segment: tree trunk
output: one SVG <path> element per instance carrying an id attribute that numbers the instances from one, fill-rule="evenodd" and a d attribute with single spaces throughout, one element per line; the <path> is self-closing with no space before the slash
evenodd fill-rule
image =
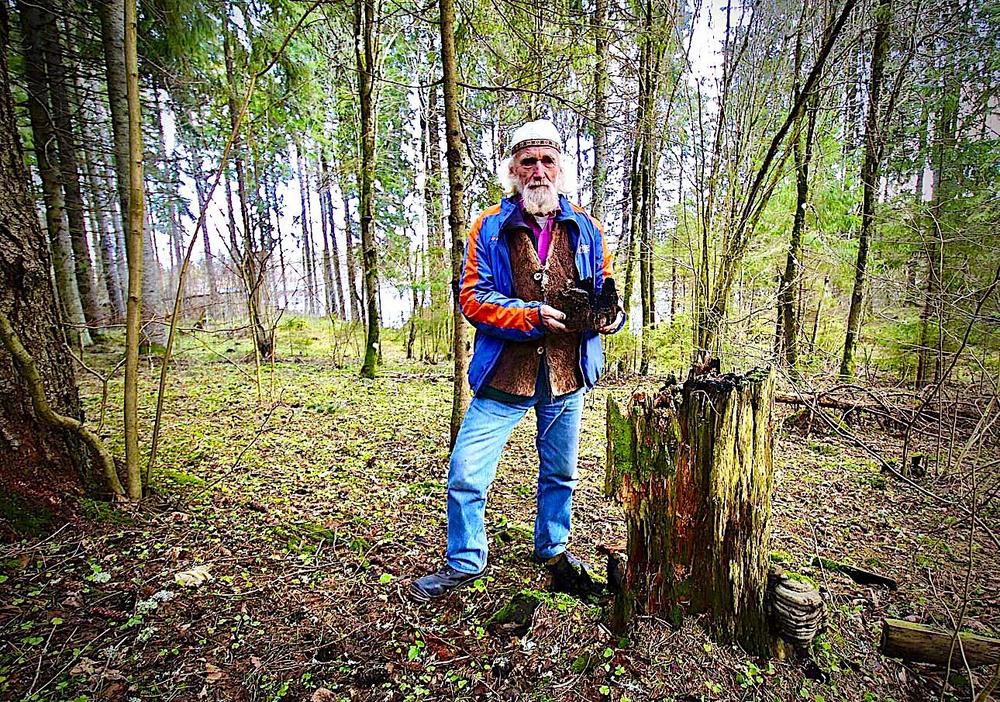
<path id="1" fill-rule="evenodd" d="M 142 286 L 144 263 L 144 235 L 143 143 L 139 88 L 137 49 L 137 13 L 136 0 L 125 0 L 122 14 L 123 28 L 123 61 L 126 79 L 126 91 L 128 154 L 126 177 L 127 199 L 123 212 L 127 213 L 125 229 L 126 235 L 126 253 L 129 270 L 126 311 L 126 352 L 124 390 L 124 422 L 127 486 L 129 499 L 138 500 L 144 494 L 139 462 L 138 422 L 138 351 L 142 313 Z"/>
<path id="2" fill-rule="evenodd" d="M 641 224 L 640 219 L 641 197 L 641 172 L 640 159 L 642 151 L 641 142 L 641 126 L 643 122 L 644 102 L 640 97 L 637 112 L 635 128 L 635 137 L 631 151 L 628 180 L 629 188 L 629 207 L 627 211 L 628 226 L 626 230 L 624 275 L 623 286 L 623 305 L 626 311 L 630 311 L 635 277 L 634 272 L 637 245 L 640 238 Z"/>
<path id="3" fill-rule="evenodd" d="M 75 346 L 91 344 L 77 284 L 70 239 L 64 216 L 64 199 L 61 186 L 58 161 L 53 158 L 56 142 L 49 103 L 43 51 L 40 42 L 42 18 L 37 5 L 33 3 L 18 2 L 18 12 L 21 22 L 28 109 L 45 208 L 46 226 L 49 237 L 56 283 L 65 321 L 71 326 L 69 336 Z"/>
<path id="4" fill-rule="evenodd" d="M 48 404 L 60 414 L 79 419 L 82 414 L 71 358 L 58 317 L 55 293 L 51 281 L 48 248 L 30 195 L 30 179 L 25 167 L 12 103 L 7 62 L 9 45 L 7 7 L 0 7 L 0 312 L 6 317 L 33 359 L 44 384 Z M 0 469 L 4 489 L 0 501 L 4 506 L 17 508 L 15 494 L 35 513 L 44 513 L 54 508 L 49 496 L 77 493 L 88 483 L 90 467 L 88 457 L 78 437 L 44 423 L 33 410 L 27 384 L 17 372 L 8 351 L 0 344 Z"/>
<path id="5" fill-rule="evenodd" d="M 273 333 L 264 322 L 264 306 L 262 298 L 263 277 L 260 268 L 250 223 L 242 140 L 239 135 L 237 92 L 231 35 L 228 16 L 224 14 L 223 40 L 224 56 L 228 89 L 228 112 L 231 132 L 236 133 L 232 148 L 233 160 L 237 177 L 238 193 L 241 213 L 242 235 L 242 252 L 239 263 L 246 291 L 248 316 L 253 335 L 256 353 L 260 360 L 270 360 L 274 353 L 274 342 Z"/>
<path id="6" fill-rule="evenodd" d="M 305 312 L 311 315 L 316 313 L 314 293 L 315 289 L 314 270 L 312 263 L 312 239 L 310 230 L 311 225 L 310 188 L 306 160 L 301 148 L 297 146 L 296 150 L 297 158 L 297 167 L 300 190 L 300 206 L 301 242 L 303 273 L 305 292 Z"/>
<path id="7" fill-rule="evenodd" d="M 164 129 L 160 96 L 160 88 L 155 79 L 153 85 L 153 105 L 157 137 L 160 183 L 167 210 L 166 230 L 168 235 L 171 259 L 171 266 L 168 270 L 168 284 L 167 288 L 170 298 L 177 292 L 181 297 L 182 306 L 181 311 L 183 316 L 184 290 L 175 291 L 173 281 L 179 279 L 179 270 L 184 256 L 182 239 L 177 210 L 179 175 L 173 154 L 168 154 Z"/>
<path id="8" fill-rule="evenodd" d="M 874 218 L 881 157 L 880 98 L 889 38 L 892 10 L 892 0 L 879 0 L 875 13 L 876 26 L 874 34 L 868 109 L 866 117 L 865 152 L 861 175 L 863 189 L 860 233 L 854 281 L 840 372 L 840 377 L 845 380 L 853 379 L 855 346 L 860 332 L 870 243 L 875 227 Z"/>
<path id="9" fill-rule="evenodd" d="M 926 250 L 927 276 L 924 302 L 920 317 L 920 334 L 916 386 L 923 387 L 937 380 L 941 371 L 941 355 L 938 349 L 943 340 L 938 332 L 932 340 L 930 325 L 932 313 L 940 320 L 942 303 L 941 294 L 944 259 L 945 238 L 942 228 L 942 204 L 951 197 L 948 185 L 949 180 L 946 174 L 947 161 L 953 153 L 957 123 L 960 83 L 952 76 L 946 74 L 943 78 L 935 123 L 931 179 L 931 194 L 928 239 Z M 938 342 L 932 348 L 932 341 Z"/>
<path id="10" fill-rule="evenodd" d="M 326 199 L 325 203 L 330 239 L 330 260 L 327 265 L 329 269 L 333 284 L 332 295 L 335 302 L 334 308 L 337 318 L 346 319 L 348 306 L 345 300 L 340 271 L 340 263 L 339 244 L 337 239 L 333 205 L 332 176 L 325 154 L 321 153 L 321 177 L 322 187 Z"/>
<path id="11" fill-rule="evenodd" d="M 76 110 L 81 127 L 85 171 L 89 193 L 89 198 L 98 236 L 104 285 L 108 296 L 111 310 L 111 321 L 117 323 L 125 319 L 124 295 L 116 261 L 116 240 L 112 211 L 107 202 L 107 198 L 113 197 L 112 192 L 103 190 L 97 172 L 100 161 L 94 150 L 100 142 L 90 121 L 86 119 L 82 101 L 77 101 Z M 80 95 L 79 87 L 74 94 Z"/>
<path id="12" fill-rule="evenodd" d="M 779 322 L 781 329 L 779 344 L 784 363 L 791 374 L 795 375 L 798 355 L 798 335 L 801 323 L 796 306 L 796 289 L 801 280 L 801 251 L 808 195 L 808 171 L 812 153 L 812 142 L 816 119 L 816 93 L 810 96 L 810 109 L 799 117 L 799 123 L 793 136 L 793 152 L 796 176 L 796 202 L 788 252 L 778 294 Z M 803 134 L 802 122 L 807 123 Z"/>
<path id="13" fill-rule="evenodd" d="M 219 300 L 215 266 L 215 258 L 212 251 L 207 223 L 202 229 L 202 241 L 204 249 L 206 274 L 209 300 L 208 307 L 217 314 L 217 307 Z M 193 179 L 194 180 L 198 202 L 199 219 L 203 210 L 208 206 L 207 195 L 205 191 L 200 167 L 196 167 Z M 287 291 L 284 297 L 287 301 Z"/>
<path id="14" fill-rule="evenodd" d="M 356 321 L 363 320 L 357 282 L 355 245 L 353 223 L 350 206 L 350 197 L 347 188 L 348 176 L 343 171 L 339 171 L 340 179 L 339 183 L 342 196 L 345 216 L 345 253 L 347 276 L 347 297 L 350 301 L 351 319 Z"/>
<path id="15" fill-rule="evenodd" d="M 141 274 L 142 301 L 141 308 L 141 345 L 150 349 L 163 348 L 166 343 L 169 323 L 164 312 L 165 300 L 163 285 L 163 272 L 158 258 L 153 229 L 147 208 L 144 219 L 145 223 L 141 233 L 143 240 L 142 256 L 143 262 Z"/>
<path id="16" fill-rule="evenodd" d="M 607 144 L 607 89 L 608 75 L 606 54 L 607 50 L 606 26 L 608 18 L 607 0 L 596 0 L 594 7 L 594 17 L 593 22 L 595 54 L 594 83 L 594 112 L 592 124 L 594 157 L 592 195 L 590 208 L 592 215 L 600 221 L 604 218 L 608 169 Z"/>
<path id="17" fill-rule="evenodd" d="M 745 375 L 692 374 L 683 385 L 665 389 L 655 401 L 637 394 L 624 414 L 613 398 L 608 398 L 608 461 L 605 490 L 623 505 L 628 536 L 627 563 L 613 612 L 614 622 L 621 628 L 635 613 L 658 614 L 677 620 L 684 614 L 707 614 L 712 631 L 725 642 L 737 642 L 753 655 L 767 655 L 771 645 L 764 605 L 767 578 L 773 472 L 772 398 L 774 374 L 760 368 Z"/>
<path id="18" fill-rule="evenodd" d="M 440 0 L 441 48 L 446 135 L 450 206 L 449 221 L 452 240 L 451 264 L 453 280 L 460 281 L 465 244 L 464 185 L 464 172 L 463 163 L 464 143 L 459 116 L 459 105 L 458 78 L 455 42 L 455 13 L 454 0 Z M 457 291 L 453 291 L 453 351 L 454 355 L 453 400 L 450 444 L 453 446 L 470 400 L 470 392 L 466 376 L 469 362 L 467 343 L 466 323 L 461 311 Z"/>
<path id="19" fill-rule="evenodd" d="M 432 75 L 432 81 L 427 91 L 426 122 L 424 133 L 426 168 L 426 179 L 424 191 L 424 201 L 427 224 L 427 258 L 432 264 L 426 268 L 430 293 L 431 317 L 436 320 L 445 316 L 449 298 L 448 289 L 448 276 L 450 257 L 446 248 L 445 233 L 442 220 L 442 202 L 441 193 L 442 177 L 440 141 L 440 112 L 437 85 L 432 82 L 437 77 Z M 430 41 L 430 51 L 433 52 L 434 42 L 432 37 Z"/>
<path id="20" fill-rule="evenodd" d="M 379 92 L 377 80 L 381 70 L 381 51 L 379 45 L 378 27 L 381 21 L 381 0 L 356 0 L 354 22 L 361 134 L 360 214 L 364 279 L 367 307 L 367 331 L 364 357 L 360 373 L 362 377 L 374 378 L 380 355 L 380 320 L 378 307 L 379 279 L 374 214 L 377 131 Z"/>
<path id="21" fill-rule="evenodd" d="M 46 66 L 54 127 L 59 156 L 59 168 L 65 199 L 65 210 L 73 250 L 77 284 L 87 324 L 93 328 L 101 322 L 102 315 L 98 303 L 89 246 L 77 155 L 68 89 L 73 80 L 64 61 L 64 48 L 55 12 L 48 2 L 43 2 L 40 7 L 43 50 Z"/>
<path id="22" fill-rule="evenodd" d="M 652 355 L 651 335 L 655 322 L 655 288 L 653 262 L 656 209 L 656 177 L 658 169 L 659 140 L 656 135 L 659 116 L 657 101 L 662 85 L 660 67 L 664 51 L 664 43 L 654 36 L 656 27 L 663 18 L 654 16 L 654 5 L 652 0 L 646 0 L 643 6 L 644 17 L 643 24 L 646 40 L 643 44 L 640 77 L 641 118 L 639 122 L 640 143 L 639 164 L 639 277 L 642 318 L 642 329 L 640 374 L 648 374 Z"/>
<path id="23" fill-rule="evenodd" d="M 320 168 L 316 173 L 321 219 L 321 231 L 323 244 L 322 259 L 322 271 L 324 286 L 324 314 L 331 319 L 337 317 L 337 302 L 331 274 L 331 258 L 329 240 L 332 225 L 329 221 L 327 202 L 327 196 Z"/>

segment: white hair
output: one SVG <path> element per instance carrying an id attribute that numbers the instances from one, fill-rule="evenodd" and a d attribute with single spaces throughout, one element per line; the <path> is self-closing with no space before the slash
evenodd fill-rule
<path id="1" fill-rule="evenodd" d="M 575 197 L 577 188 L 576 161 L 572 156 L 559 152 L 557 159 L 560 170 L 555 182 L 555 186 L 559 194 Z M 514 176 L 511 171 L 512 156 L 508 156 L 500 162 L 497 172 L 498 180 L 505 195 L 512 195 L 517 192 Z"/>

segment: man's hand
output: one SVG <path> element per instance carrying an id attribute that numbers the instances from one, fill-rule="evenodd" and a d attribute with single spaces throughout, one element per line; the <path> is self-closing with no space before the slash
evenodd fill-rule
<path id="1" fill-rule="evenodd" d="M 597 328 L 596 331 L 602 334 L 608 334 L 613 333 L 618 330 L 619 326 L 622 324 L 624 313 L 623 309 L 619 307 L 615 317 L 611 322 L 606 325 Z"/>
<path id="2" fill-rule="evenodd" d="M 546 331 L 553 333 L 565 333 L 568 331 L 562 320 L 566 320 L 566 315 L 562 312 L 552 306 L 543 304 L 539 309 L 541 322 Z"/>

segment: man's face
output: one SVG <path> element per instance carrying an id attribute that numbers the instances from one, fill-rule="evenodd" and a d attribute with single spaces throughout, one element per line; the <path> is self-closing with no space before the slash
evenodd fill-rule
<path id="1" fill-rule="evenodd" d="M 533 214 L 546 214 L 558 208 L 558 192 L 555 184 L 560 174 L 559 152 L 550 147 L 531 147 L 518 151 L 514 156 L 511 163 L 511 169 L 516 188 L 523 198 L 526 210 Z"/>

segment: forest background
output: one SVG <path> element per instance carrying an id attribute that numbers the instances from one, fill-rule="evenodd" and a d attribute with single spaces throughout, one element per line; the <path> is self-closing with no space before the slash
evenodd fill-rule
<path id="1" fill-rule="evenodd" d="M 513 129 L 529 119 L 548 117 L 558 125 L 579 188 L 570 197 L 603 222 L 631 322 L 605 343 L 611 392 L 653 386 L 712 354 L 729 370 L 773 364 L 785 402 L 811 411 L 805 434 L 787 445 L 816 449 L 808 435 L 826 407 L 840 414 L 827 427 L 839 448 L 898 478 L 921 504 L 951 509 L 957 523 L 996 525 L 997 379 L 1000 375 L 1000 236 L 997 232 L 1000 27 L 993 4 L 955 0 L 775 0 L 719 5 L 651 0 L 583 0 L 411 3 L 386 0 L 54 3 L 3 3 L 3 206 L 0 305 L 0 441 L 10 457 L 0 463 L 5 534 L 80 519 L 82 505 L 104 515 L 104 497 L 167 500 L 225 500 L 234 474 L 248 481 L 276 419 L 302 405 L 322 416 L 363 415 L 352 395 L 390 415 L 437 408 L 416 431 L 433 437 L 431 456 L 445 451 L 469 399 L 464 377 L 471 336 L 450 295 L 470 221 L 500 196 L 496 175 Z M 950 611 L 977 610 L 982 633 L 995 633 L 996 598 L 969 596 L 968 579 Z M 211 439 L 198 415 L 229 409 L 243 428 Z M 972 543 L 993 533 L 968 531 L 967 570 L 988 593 L 995 563 L 973 568 Z M 349 455 L 370 468 L 399 435 Z M 39 684 L 12 676 L 10 663 L 0 675 L 29 699 Z M 871 437 L 848 425 L 867 411 Z M 439 488 L 439 464 L 418 481 Z M 35 660 L 17 648 L 10 660 Z M 4 624 L 25 624 L 21 610 Z"/>

